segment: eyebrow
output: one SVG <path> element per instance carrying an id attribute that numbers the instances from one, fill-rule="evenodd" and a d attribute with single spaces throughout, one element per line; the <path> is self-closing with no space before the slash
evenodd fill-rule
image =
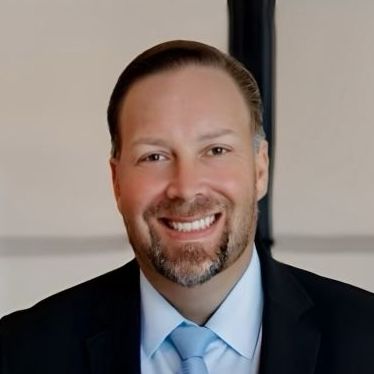
<path id="1" fill-rule="evenodd" d="M 234 131 L 230 129 L 219 129 L 219 130 L 208 132 L 197 137 L 198 142 L 202 142 L 215 139 L 223 136 L 230 135 L 235 135 Z M 167 143 L 164 139 L 155 137 L 142 137 L 132 142 L 132 146 L 142 145 L 141 144 L 160 146 L 165 146 L 168 144 Z"/>

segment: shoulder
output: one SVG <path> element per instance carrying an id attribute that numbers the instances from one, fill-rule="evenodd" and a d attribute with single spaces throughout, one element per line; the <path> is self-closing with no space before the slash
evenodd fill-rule
<path id="1" fill-rule="evenodd" d="M 355 308 L 363 305 L 366 308 L 374 308 L 374 294 L 370 292 L 349 284 L 319 275 L 306 270 L 301 269 L 285 264 L 279 264 L 288 272 L 299 281 L 316 302 L 324 304 L 331 304 L 337 307 L 337 305 Z M 354 302 L 354 306 L 352 303 L 348 303 L 348 301 Z"/>
<path id="2" fill-rule="evenodd" d="M 324 358 L 318 363 L 322 367 L 330 368 L 324 372 L 359 373 L 366 373 L 371 372 L 374 362 L 374 294 L 354 286 L 314 274 L 307 271 L 284 265 L 293 277 L 301 284 L 313 303 L 318 328 L 321 332 L 320 357 Z M 336 369 L 331 370 L 332 366 Z"/>
<path id="3" fill-rule="evenodd" d="M 110 342 L 116 331 L 124 328 L 124 323 L 130 323 L 134 331 L 138 328 L 139 297 L 139 274 L 137 264 L 133 261 L 124 266 L 81 284 L 48 297 L 31 308 L 13 313 L 0 319 L 0 371 L 15 373 L 72 373 L 81 374 L 89 372 L 88 348 L 92 342 L 104 342 L 103 337 L 109 337 Z"/>
<path id="4" fill-rule="evenodd" d="M 30 308 L 12 313 L 4 317 L 0 321 L 0 336 L 9 335 L 13 335 L 19 332 L 31 329 L 42 331 L 42 327 L 46 328 L 51 325 L 56 330 L 60 329 L 62 331 L 66 328 L 71 326 L 74 322 L 84 318 L 87 323 L 93 318 L 92 311 L 101 307 L 101 305 L 120 298 L 124 299 L 136 294 L 138 287 L 138 270 L 135 260 L 119 268 L 48 297 Z"/>
<path id="5" fill-rule="evenodd" d="M 280 264 L 280 266 L 299 282 L 311 300 L 319 316 L 319 320 L 326 330 L 333 331 L 335 336 L 339 337 L 346 336 L 367 336 L 368 339 L 374 339 L 374 294 L 370 292 L 346 283 L 328 278 L 288 265 Z"/>

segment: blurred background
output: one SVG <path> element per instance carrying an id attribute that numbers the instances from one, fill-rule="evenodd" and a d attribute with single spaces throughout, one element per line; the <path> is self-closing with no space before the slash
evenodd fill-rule
<path id="1" fill-rule="evenodd" d="M 157 42 L 179 38 L 199 40 L 228 51 L 228 21 L 226 0 L 152 1 L 144 0 L 67 0 L 61 1 L 33 0 L 3 0 L 0 8 L 0 316 L 15 310 L 28 307 L 46 296 L 122 265 L 133 257 L 112 194 L 108 163 L 110 143 L 106 120 L 106 109 L 110 93 L 121 71 L 134 56 Z M 276 140 L 272 215 L 275 257 L 288 263 L 374 291 L 374 199 L 373 195 L 374 175 L 373 119 L 374 65 L 374 1 L 334 0 L 277 0 L 276 10 Z"/>

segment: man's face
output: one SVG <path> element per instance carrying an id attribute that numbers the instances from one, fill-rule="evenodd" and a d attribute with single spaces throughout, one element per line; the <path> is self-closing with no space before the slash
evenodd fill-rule
<path id="1" fill-rule="evenodd" d="M 130 241 L 142 270 L 150 277 L 161 275 L 183 286 L 191 287 L 205 282 L 240 259 L 245 251 L 250 251 L 257 217 L 257 201 L 266 193 L 268 160 L 266 142 L 262 143 L 258 152 L 254 151 L 249 112 L 242 96 L 234 81 L 228 74 L 216 68 L 193 65 L 151 75 L 135 83 L 126 96 L 119 115 L 119 126 L 121 138 L 121 150 L 119 156 L 111 161 L 114 189 L 118 207 L 124 219 Z"/>

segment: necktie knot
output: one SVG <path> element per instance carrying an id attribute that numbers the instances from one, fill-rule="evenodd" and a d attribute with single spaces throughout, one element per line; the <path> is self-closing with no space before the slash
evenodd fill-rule
<path id="1" fill-rule="evenodd" d="M 206 366 L 202 358 L 209 343 L 215 339 L 215 334 L 209 329 L 205 327 L 182 324 L 170 333 L 170 339 L 182 360 L 182 367 L 183 373 L 207 373 Z"/>

